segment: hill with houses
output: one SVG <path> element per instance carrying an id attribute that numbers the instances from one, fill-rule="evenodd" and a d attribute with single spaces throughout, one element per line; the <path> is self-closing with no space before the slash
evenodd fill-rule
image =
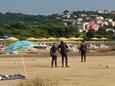
<path id="1" fill-rule="evenodd" d="M 111 40 L 115 40 L 115 11 L 104 10 L 88 11 L 76 11 L 70 12 L 72 11 L 65 10 L 65 11 L 49 15 L 31 15 L 19 13 L 12 13 L 8 12 L 3 14 L 4 13 L 0 13 L 0 34 L 5 34 L 3 33 L 11 34 L 14 36 L 18 37 L 22 39 L 26 38 L 27 37 L 83 37 L 87 39 L 87 40 L 94 37 L 100 38 L 101 37 L 105 37 L 110 39 Z"/>

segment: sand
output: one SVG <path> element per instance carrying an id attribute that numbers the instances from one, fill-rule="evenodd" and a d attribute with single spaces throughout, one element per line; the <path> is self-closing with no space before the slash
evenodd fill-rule
<path id="1" fill-rule="evenodd" d="M 69 56 L 69 68 L 61 68 L 61 57 L 58 57 L 58 68 L 51 68 L 50 65 L 51 58 L 50 57 L 44 58 L 33 58 L 35 57 L 28 58 L 24 58 L 25 63 L 26 67 L 26 70 L 28 77 L 26 78 L 30 79 L 35 78 L 35 77 L 58 81 L 59 86 L 115 86 L 115 56 L 88 56 L 87 61 L 86 63 L 81 63 L 80 61 L 80 57 L 78 56 Z M 18 74 L 16 73 L 24 74 L 22 63 L 20 58 L 14 58 L 16 57 L 10 58 L 12 57 L 7 57 L 5 58 L 0 58 L 0 73 L 3 74 Z M 0 86 L 15 86 L 23 80 L 8 80 L 6 81 L 0 81 Z M 105 67 L 108 65 L 109 65 L 109 67 Z"/>

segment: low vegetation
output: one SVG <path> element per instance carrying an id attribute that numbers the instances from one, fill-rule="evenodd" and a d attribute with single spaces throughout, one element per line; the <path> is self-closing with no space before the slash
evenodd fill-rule
<path id="1" fill-rule="evenodd" d="M 36 78 L 34 79 L 26 80 L 18 84 L 17 86 L 58 86 L 58 81 L 53 81 L 44 79 L 40 79 Z"/>
<path id="2" fill-rule="evenodd" d="M 115 48 L 99 48 L 101 49 L 97 49 L 97 51 L 102 52 L 114 51 L 115 51 Z"/>

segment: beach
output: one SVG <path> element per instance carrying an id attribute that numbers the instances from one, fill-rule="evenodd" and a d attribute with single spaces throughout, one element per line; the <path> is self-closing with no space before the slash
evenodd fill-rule
<path id="1" fill-rule="evenodd" d="M 80 62 L 80 58 L 79 54 L 72 56 L 71 57 L 71 53 L 69 57 L 68 55 L 69 61 L 69 66 L 71 67 L 65 68 L 67 67 L 62 68 L 61 65 L 61 58 L 59 55 L 58 60 L 58 66 L 56 69 L 55 67 L 53 68 L 50 67 L 51 58 L 49 56 L 41 57 L 38 58 L 33 55 L 34 56 L 28 57 L 27 55 L 23 56 L 24 58 L 25 66 L 26 64 L 27 79 L 32 79 L 36 78 L 47 79 L 53 81 L 57 81 L 59 86 L 114 86 L 115 84 L 114 79 L 115 81 L 115 72 L 114 74 L 115 68 L 115 55 L 105 55 L 107 54 L 103 55 L 99 56 L 100 55 L 94 56 L 96 55 L 88 55 L 87 60 L 87 62 L 83 63 L 84 62 Z M 23 74 L 24 76 L 23 66 L 21 62 L 21 58 L 20 57 L 18 58 L 14 56 L 15 57 L 10 57 L 4 56 L 0 58 L 0 68 L 1 74 Z M 25 80 L 7 80 L 5 81 L 0 81 L 0 86 L 17 86 L 17 84 Z M 107 67 L 108 66 L 110 67 Z"/>

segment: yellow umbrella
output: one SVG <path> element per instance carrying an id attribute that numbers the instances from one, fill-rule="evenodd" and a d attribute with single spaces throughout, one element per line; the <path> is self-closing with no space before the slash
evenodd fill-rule
<path id="1" fill-rule="evenodd" d="M 99 39 L 104 42 L 102 43 L 105 44 L 105 40 L 107 40 L 109 39 L 104 37 Z"/>
<path id="2" fill-rule="evenodd" d="M 0 43 L 2 46 L 2 43 L 4 39 L 0 38 Z"/>
<path id="3" fill-rule="evenodd" d="M 51 37 L 49 38 L 48 39 L 48 40 L 52 40 L 53 41 L 57 40 L 57 38 Z"/>
<path id="4" fill-rule="evenodd" d="M 49 39 L 47 38 L 37 38 L 38 41 L 47 41 Z"/>
<path id="5" fill-rule="evenodd" d="M 77 38 L 77 40 L 84 40 L 84 38 Z"/>
<path id="6" fill-rule="evenodd" d="M 105 37 L 101 38 L 99 39 L 101 40 L 108 40 L 108 38 L 103 38 Z"/>
<path id="7" fill-rule="evenodd" d="M 1 41 L 5 39 L 0 38 L 0 42 Z"/>
<path id="8" fill-rule="evenodd" d="M 76 37 L 71 37 L 67 39 L 73 41 L 78 40 Z"/>
<path id="9" fill-rule="evenodd" d="M 12 41 L 15 41 L 20 40 L 18 38 L 14 37 L 10 37 L 4 40 Z"/>
<path id="10" fill-rule="evenodd" d="M 38 39 L 33 37 L 28 37 L 30 38 L 27 38 L 27 40 L 34 41 Z"/>
<path id="11" fill-rule="evenodd" d="M 95 40 L 95 41 L 100 39 L 96 38 L 91 38 L 91 40 Z"/>
<path id="12" fill-rule="evenodd" d="M 58 40 L 63 41 L 67 41 L 68 39 L 63 37 L 59 37 L 61 38 L 58 38 Z"/>

